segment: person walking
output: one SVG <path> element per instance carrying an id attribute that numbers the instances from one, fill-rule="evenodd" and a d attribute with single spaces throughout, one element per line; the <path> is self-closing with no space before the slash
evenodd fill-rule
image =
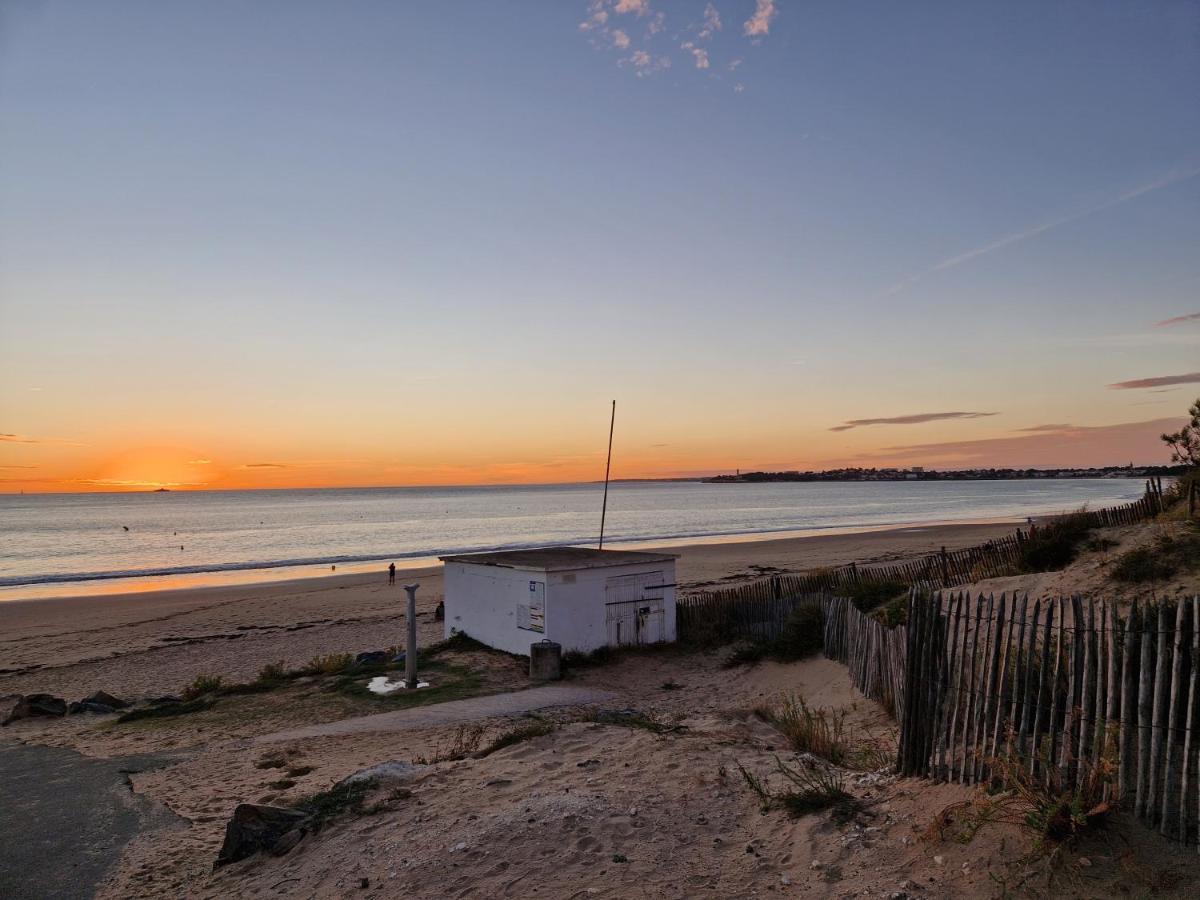
<path id="1" fill-rule="evenodd" d="M 389 584 L 394 584 L 396 575 L 396 567 L 394 562 L 390 563 L 388 568 L 389 576 Z"/>

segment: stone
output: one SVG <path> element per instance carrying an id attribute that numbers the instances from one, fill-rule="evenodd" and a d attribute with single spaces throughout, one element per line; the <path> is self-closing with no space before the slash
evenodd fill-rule
<path id="1" fill-rule="evenodd" d="M 102 690 L 96 692 L 80 701 L 83 703 L 91 703 L 103 705 L 111 708 L 115 710 L 127 709 L 132 705 L 130 702 L 116 697 Z"/>
<path id="2" fill-rule="evenodd" d="M 378 764 L 354 773 L 341 780 L 338 785 L 343 785 L 366 781 L 395 782 L 408 780 L 423 767 L 397 760 L 393 760 Z"/>
<path id="3" fill-rule="evenodd" d="M 302 840 L 306 833 L 306 829 L 294 828 L 281 835 L 269 849 L 270 854 L 277 856 L 281 856 L 287 854 L 292 849 Z"/>
<path id="4" fill-rule="evenodd" d="M 216 862 L 217 867 L 244 859 L 261 851 L 266 851 L 281 855 L 293 848 L 308 831 L 311 817 L 308 813 L 290 808 L 243 803 L 238 805 L 226 827 L 225 837 Z"/>
<path id="5" fill-rule="evenodd" d="M 19 697 L 2 724 L 7 725 L 12 722 L 27 718 L 40 717 L 61 717 L 67 714 L 67 704 L 65 700 L 48 694 L 31 694 Z"/>
<path id="6" fill-rule="evenodd" d="M 110 714 L 117 712 L 116 708 L 107 705 L 86 700 L 83 701 L 73 702 L 68 706 L 67 713 L 73 715 L 81 713 Z"/>
<path id="7" fill-rule="evenodd" d="M 1083 867 L 1091 867 L 1092 863 L 1089 857 L 1082 856 L 1078 858 L 1078 864 Z"/>
<path id="8" fill-rule="evenodd" d="M 940 855 L 935 855 L 933 858 L 934 863 L 939 866 L 944 865 L 944 857 Z"/>

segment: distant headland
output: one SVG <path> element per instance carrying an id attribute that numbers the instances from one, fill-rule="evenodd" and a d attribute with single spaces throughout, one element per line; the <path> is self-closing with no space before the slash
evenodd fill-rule
<path id="1" fill-rule="evenodd" d="M 1179 475 L 1186 471 L 1186 466 L 1136 466 L 1130 465 L 1095 468 L 1024 469 L 1014 468 L 987 468 L 948 470 L 939 470 L 916 466 L 905 468 L 846 468 L 818 471 L 740 472 L 700 479 L 707 483 L 821 482 L 906 481 L 943 481 L 1000 480 L 1066 478 L 1138 478 Z"/>

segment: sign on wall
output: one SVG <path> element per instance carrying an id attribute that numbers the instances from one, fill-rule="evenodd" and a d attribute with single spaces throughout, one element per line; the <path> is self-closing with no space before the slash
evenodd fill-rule
<path id="1" fill-rule="evenodd" d="M 527 604 L 519 604 L 517 608 L 517 625 L 520 629 L 541 633 L 545 632 L 545 583 L 538 581 L 529 581 L 529 596 Z"/>

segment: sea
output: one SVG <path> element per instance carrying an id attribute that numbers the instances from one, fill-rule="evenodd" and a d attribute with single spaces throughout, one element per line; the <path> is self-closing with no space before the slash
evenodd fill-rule
<path id="1" fill-rule="evenodd" d="M 599 537 L 603 484 L 550 485 L 14 495 L 0 495 L 0 600 L 282 579 L 372 569 L 394 561 L 403 568 L 429 564 L 439 555 L 484 550 L 595 543 Z M 881 527 L 956 522 L 1022 521 L 1027 517 L 1128 502 L 1142 495 L 1143 483 L 1136 479 L 1035 479 L 1029 480 L 770 483 L 624 482 L 610 485 L 604 543 L 614 546 L 871 530 Z"/>

